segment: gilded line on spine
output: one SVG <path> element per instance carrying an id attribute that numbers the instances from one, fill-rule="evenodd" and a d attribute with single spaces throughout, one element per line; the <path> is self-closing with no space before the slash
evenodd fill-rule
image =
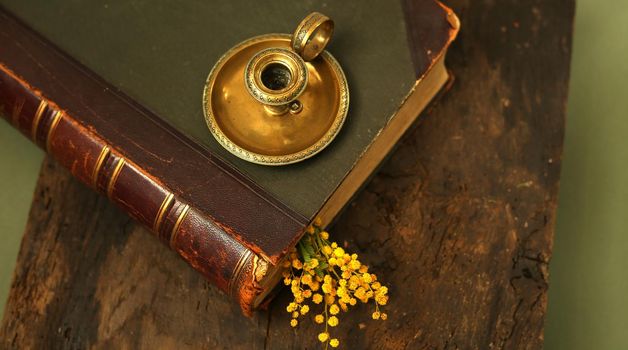
<path id="1" fill-rule="evenodd" d="M 31 127 L 31 138 L 32 138 L 34 142 L 36 142 L 37 128 L 38 130 L 39 123 L 44 112 L 48 104 L 45 100 L 42 99 L 36 111 Z"/>
<path id="2" fill-rule="evenodd" d="M 61 111 L 56 111 L 53 116 L 52 119 L 50 127 L 47 134 L 46 141 L 46 149 L 49 154 L 50 152 L 51 140 L 55 130 L 59 122 L 62 118 L 63 114 Z"/>
<path id="3" fill-rule="evenodd" d="M 118 177 L 125 163 L 126 162 L 124 158 L 120 158 L 114 169 L 111 177 L 108 183 L 107 190 L 107 195 L 110 199 L 111 198 L 113 190 L 115 186 Z"/>
<path id="4" fill-rule="evenodd" d="M 160 207 L 157 215 L 154 222 L 153 227 L 154 232 L 158 234 L 159 236 L 159 230 L 166 212 L 174 198 L 174 195 L 170 192 L 165 198 L 162 203 Z"/>
<path id="5" fill-rule="evenodd" d="M 180 227 L 182 223 L 185 219 L 189 211 L 190 207 L 190 206 L 186 204 L 179 215 L 172 229 L 170 237 L 170 245 L 174 250 L 174 243 Z"/>
<path id="6" fill-rule="evenodd" d="M 230 279 L 229 284 L 228 291 L 229 289 L 229 295 L 234 296 L 235 293 L 236 283 L 239 279 L 239 276 L 242 270 L 249 258 L 252 253 L 248 248 L 241 256 L 237 263 L 235 267 L 232 275 Z"/>
<path id="7" fill-rule="evenodd" d="M 92 187 L 96 189 L 97 189 L 97 183 L 99 174 L 102 167 L 106 158 L 107 158 L 110 152 L 110 148 L 108 146 L 104 146 L 101 151 L 98 157 L 94 168 L 92 174 L 91 179 Z"/>

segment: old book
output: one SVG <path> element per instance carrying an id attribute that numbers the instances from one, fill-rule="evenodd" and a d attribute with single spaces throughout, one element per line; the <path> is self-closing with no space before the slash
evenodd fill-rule
<path id="1" fill-rule="evenodd" d="M 365 6 L 360 1 L 295 3 L 287 0 L 265 3 L 248 2 L 155 4 L 148 1 L 113 1 L 103 5 L 52 0 L 0 1 L 0 107 L 3 117 L 53 156 L 83 182 L 102 193 L 143 224 L 218 287 L 236 299 L 246 314 L 259 305 L 279 280 L 280 262 L 301 236 L 306 226 L 317 216 L 327 225 L 343 208 L 429 102 L 450 79 L 443 59 L 460 26 L 454 12 L 434 0 L 374 1 Z M 275 32 L 290 33 L 301 18 L 311 11 L 322 11 L 337 21 L 335 35 L 329 47 L 345 71 L 351 91 L 351 101 L 345 126 L 330 146 L 314 157 L 293 165 L 270 167 L 246 162 L 225 151 L 208 132 L 202 113 L 201 94 L 209 69 L 228 48 L 251 36 Z"/>

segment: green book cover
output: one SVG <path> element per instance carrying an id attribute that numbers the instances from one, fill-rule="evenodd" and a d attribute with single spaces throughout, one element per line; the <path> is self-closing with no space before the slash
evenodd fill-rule
<path id="1" fill-rule="evenodd" d="M 211 1 L 155 2 L 146 0 L 93 2 L 51 0 L 27 0 L 19 1 L 1 0 L 1 4 L 68 54 L 165 120 L 188 137 L 228 162 L 294 211 L 311 219 L 339 185 L 367 148 L 395 114 L 417 81 L 417 74 L 412 55 L 407 25 L 402 2 L 379 0 L 365 4 L 361 1 L 328 2 L 324 1 L 297 2 L 285 0 L 269 2 L 232 1 L 219 3 Z M 291 33 L 302 18 L 312 11 L 323 12 L 336 22 L 335 32 L 328 49 L 340 63 L 347 77 L 351 98 L 348 115 L 341 131 L 331 145 L 314 157 L 292 165 L 272 167 L 250 163 L 235 157 L 218 144 L 209 131 L 204 120 L 201 99 L 204 85 L 209 71 L 222 54 L 238 43 L 253 36 L 268 33 Z"/>

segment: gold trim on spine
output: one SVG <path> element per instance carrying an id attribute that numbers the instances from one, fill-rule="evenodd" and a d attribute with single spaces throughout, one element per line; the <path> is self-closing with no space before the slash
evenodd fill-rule
<path id="1" fill-rule="evenodd" d="M 35 143 L 36 141 L 36 137 L 38 126 L 44 111 L 46 108 L 48 104 L 45 100 L 42 99 L 36 111 L 31 127 L 31 138 L 32 138 Z"/>
<path id="2" fill-rule="evenodd" d="M 124 158 L 120 158 L 116 166 L 113 171 L 112 175 L 108 183 L 107 190 L 107 195 L 110 199 L 116 182 L 119 175 L 123 167 L 126 162 Z"/>
<path id="3" fill-rule="evenodd" d="M 61 111 L 56 111 L 53 116 L 52 119 L 50 127 L 47 134 L 46 141 L 46 149 L 49 154 L 50 152 L 51 140 L 55 130 L 59 122 L 62 118 L 63 114 Z"/>
<path id="4" fill-rule="evenodd" d="M 234 296 L 236 285 L 235 283 L 239 280 L 240 274 L 242 272 L 243 268 L 248 260 L 248 259 L 252 253 L 251 251 L 247 249 L 242 255 L 238 261 L 238 262 L 235 267 L 230 280 L 228 289 L 229 291 L 229 295 Z"/>
<path id="5" fill-rule="evenodd" d="M 182 223 L 185 219 L 189 211 L 190 207 L 190 206 L 186 204 L 179 215 L 172 229 L 170 237 L 170 246 L 174 248 L 173 244 L 174 244 L 177 235 L 180 227 Z"/>
<path id="6" fill-rule="evenodd" d="M 94 168 L 92 173 L 91 180 L 92 185 L 96 190 L 97 188 L 97 183 L 99 174 L 105 160 L 109 154 L 110 153 L 110 149 L 108 146 L 104 146 L 101 151 L 98 157 Z"/>
<path id="7" fill-rule="evenodd" d="M 159 230 L 163 220 L 165 214 L 169 206 L 173 200 L 174 199 L 174 195 L 170 192 L 163 201 L 159 209 L 153 225 L 153 231 L 159 235 Z"/>

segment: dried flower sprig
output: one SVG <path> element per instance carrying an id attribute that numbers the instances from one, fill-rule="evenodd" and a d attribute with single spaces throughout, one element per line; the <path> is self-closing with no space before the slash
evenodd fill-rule
<path id="1" fill-rule="evenodd" d="M 388 288 L 379 282 L 376 275 L 368 272 L 368 267 L 359 261 L 357 254 L 349 254 L 335 242 L 329 242 L 329 233 L 321 229 L 321 223 L 318 218 L 312 225 L 307 228 L 307 234 L 303 237 L 284 264 L 284 284 L 290 286 L 294 299 L 285 310 L 292 315 L 290 323 L 291 327 L 297 327 L 299 323 L 298 319 L 310 313 L 310 306 L 318 308 L 320 312 L 314 315 L 314 321 L 318 324 L 324 324 L 324 331 L 318 334 L 318 340 L 325 344 L 325 350 L 330 346 L 334 348 L 339 346 L 340 342 L 337 338 L 331 338 L 329 328 L 338 326 L 340 312 L 347 312 L 350 306 L 355 306 L 358 301 L 365 303 L 373 301 L 375 308 L 371 318 L 376 319 L 387 320 L 387 314 L 380 311 L 380 306 L 386 305 L 388 301 Z"/>

